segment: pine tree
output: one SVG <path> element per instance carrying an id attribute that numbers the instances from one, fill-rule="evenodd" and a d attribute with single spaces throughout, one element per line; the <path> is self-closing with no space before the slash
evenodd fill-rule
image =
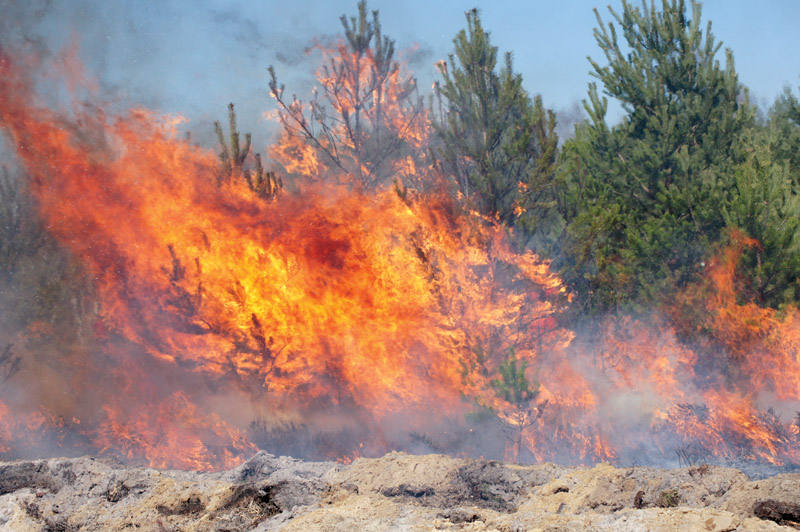
<path id="1" fill-rule="evenodd" d="M 40 226 L 34 212 L 32 199 L 23 188 L 18 179 L 12 178 L 6 166 L 2 166 L 0 178 L 0 276 L 10 279 L 14 274 L 23 255 L 32 255 L 45 245 L 47 236 Z"/>
<path id="2" fill-rule="evenodd" d="M 769 114 L 769 121 L 768 125 L 771 131 L 770 144 L 773 160 L 788 163 L 790 176 L 794 189 L 800 192 L 800 101 L 787 87 L 782 95 L 778 97 Z"/>
<path id="3" fill-rule="evenodd" d="M 230 147 L 226 141 L 224 133 L 221 123 L 217 121 L 214 122 L 215 131 L 221 150 L 219 154 L 220 161 L 223 168 L 222 177 L 226 179 L 233 177 L 242 177 L 244 165 L 251 146 L 251 133 L 245 134 L 245 140 L 243 146 L 240 140 L 241 136 L 238 130 L 234 105 L 232 102 L 228 106 L 229 130 Z"/>
<path id="4" fill-rule="evenodd" d="M 298 166 L 298 159 L 312 159 L 301 163 L 303 177 L 353 183 L 360 188 L 373 188 L 397 181 L 415 181 L 420 159 L 424 157 L 424 133 L 427 116 L 413 77 L 405 75 L 395 59 L 395 41 L 383 35 L 377 10 L 369 19 L 366 2 L 362 0 L 358 5 L 358 17 L 341 17 L 345 38 L 334 49 L 324 51 L 326 61 L 318 76 L 319 86 L 314 89 L 313 97 L 307 104 L 294 96 L 290 102 L 285 96 L 285 86 L 278 83 L 276 70 L 271 65 L 269 88 L 279 107 L 284 136 L 273 151 L 273 159 L 289 161 L 287 166 Z"/>
<path id="5" fill-rule="evenodd" d="M 530 97 L 522 85 L 522 76 L 514 72 L 511 53 L 506 53 L 502 66 L 498 66 L 498 48 L 491 45 L 489 33 L 484 30 L 477 9 L 466 12 L 467 29 L 459 32 L 454 40 L 455 52 L 439 65 L 442 80 L 436 86 L 438 112 L 434 112 L 433 124 L 441 145 L 437 152 L 445 174 L 453 177 L 460 194 L 469 206 L 508 225 L 521 225 L 531 233 L 553 209 L 553 185 L 558 140 L 555 131 L 555 114 L 544 107 L 540 96 Z"/>
<path id="6" fill-rule="evenodd" d="M 0 349 L 0 395 L 1 397 L 4 390 L 4 386 L 6 382 L 19 372 L 22 359 L 12 351 L 13 345 L 9 344 Z"/>
<path id="7" fill-rule="evenodd" d="M 726 49 L 726 65 L 723 69 L 715 57 L 721 46 L 713 38 L 710 21 L 703 32 L 700 5 L 693 0 L 689 16 L 684 0 L 662 0 L 661 11 L 644 1 L 640 10 L 624 1 L 621 15 L 610 9 L 614 21 L 606 24 L 595 10 L 599 26 L 594 35 L 607 60 L 605 67 L 590 59 L 594 75 L 602 84 L 604 93 L 620 101 L 625 112 L 622 122 L 610 128 L 606 123 L 607 99 L 598 94 L 597 84 L 590 84 L 588 101 L 584 103 L 590 119 L 564 148 L 565 171 L 561 210 L 569 224 L 567 276 L 584 306 L 595 311 L 662 299 L 697 276 L 711 242 L 718 241 L 726 224 L 720 208 L 726 189 L 732 186 L 732 169 L 745 159 L 738 138 L 754 123 L 753 114 L 736 74 L 731 51 Z M 617 25 L 627 46 L 625 51 L 618 40 Z"/>
<path id="8" fill-rule="evenodd" d="M 793 167 L 793 162 L 797 157 L 796 153 L 786 149 L 787 144 L 798 141 L 797 130 L 773 115 L 771 123 L 750 133 L 744 141 L 747 148 L 747 159 L 733 170 L 734 184 L 729 191 L 729 198 L 723 205 L 723 214 L 727 225 L 742 231 L 746 236 L 758 241 L 757 245 L 747 248 L 737 266 L 739 277 L 739 295 L 743 300 L 755 302 L 763 306 L 779 307 L 790 302 L 800 303 L 800 202 L 797 167 Z"/>
<path id="9" fill-rule="evenodd" d="M 518 361 L 515 351 L 511 348 L 507 357 L 497 369 L 498 377 L 490 382 L 496 396 L 505 403 L 505 408 L 501 407 L 497 413 L 499 420 L 504 429 L 510 432 L 510 438 L 514 447 L 514 462 L 519 463 L 525 431 L 533 426 L 541 416 L 548 401 L 536 402 L 539 395 L 539 384 L 529 380 L 525 373 L 528 367 L 527 361 Z"/>
<path id="10" fill-rule="evenodd" d="M 241 143 L 241 135 L 238 130 L 234 103 L 228 105 L 229 141 L 226 142 L 224 131 L 219 121 L 214 122 L 215 130 L 220 148 L 219 158 L 221 163 L 220 182 L 235 179 L 244 179 L 251 191 L 262 199 L 271 200 L 275 199 L 282 188 L 282 180 L 272 172 L 265 171 L 260 154 L 253 154 L 255 168 L 251 170 L 245 167 L 251 144 L 251 134 L 246 132 L 244 144 Z"/>
<path id="11" fill-rule="evenodd" d="M 56 330 L 69 332 L 58 338 L 62 347 L 69 345 L 69 341 L 82 342 L 91 341 L 92 333 L 90 325 L 96 317 L 97 309 L 88 276 L 72 254 L 49 233 L 37 210 L 36 201 L 27 184 L 27 178 L 24 174 L 12 175 L 3 164 L 0 168 L 0 305 L 4 310 L 4 322 L 10 338 L 31 324 L 41 322 L 52 324 Z M 7 372 L 7 378 L 19 368 L 19 356 L 13 356 L 11 348 L 0 347 L 0 384 L 3 380 L 2 372 Z M 23 348 L 19 355 L 26 356 Z"/>

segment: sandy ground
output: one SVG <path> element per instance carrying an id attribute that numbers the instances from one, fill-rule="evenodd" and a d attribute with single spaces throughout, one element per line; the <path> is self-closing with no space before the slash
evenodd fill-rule
<path id="1" fill-rule="evenodd" d="M 617 468 L 604 464 L 589 468 L 569 468 L 550 464 L 519 466 L 493 461 L 456 459 L 440 455 L 415 456 L 396 452 L 377 459 L 360 459 L 347 466 L 326 462 L 307 462 L 260 453 L 238 468 L 222 473 L 201 473 L 132 468 L 93 458 L 57 459 L 0 463 L 0 530 L 27 532 L 116 531 L 164 532 L 327 531 L 554 531 L 761 531 L 800 530 L 800 474 L 785 474 L 753 481 L 736 469 L 705 466 L 668 470 L 639 467 Z"/>

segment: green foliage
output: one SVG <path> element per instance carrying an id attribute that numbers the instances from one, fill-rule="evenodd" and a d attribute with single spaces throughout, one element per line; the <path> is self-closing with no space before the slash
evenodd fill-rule
<path id="1" fill-rule="evenodd" d="M 0 394 L 3 390 L 4 384 L 16 374 L 20 369 L 21 358 L 12 351 L 13 345 L 9 344 L 0 350 Z"/>
<path id="2" fill-rule="evenodd" d="M 538 383 L 532 383 L 526 378 L 525 371 L 528 367 L 527 360 L 518 361 L 513 348 L 506 359 L 498 368 L 499 378 L 491 380 L 491 385 L 497 397 L 519 409 L 527 409 L 532 401 L 534 401 L 538 395 L 539 389 Z"/>
<path id="3" fill-rule="evenodd" d="M 721 47 L 712 36 L 710 23 L 702 31 L 700 6 L 692 0 L 690 17 L 683 0 L 663 0 L 660 11 L 644 2 L 640 10 L 624 1 L 621 15 L 610 9 L 614 22 L 604 23 L 596 11 L 599 26 L 594 34 L 607 60 L 605 67 L 590 59 L 594 75 L 602 83 L 605 94 L 620 101 L 626 113 L 620 124 L 610 127 L 605 122 L 607 99 L 599 95 L 597 85 L 590 84 L 588 100 L 584 104 L 590 119 L 565 146 L 560 208 L 569 225 L 565 275 L 578 296 L 578 308 L 590 313 L 662 300 L 697 276 L 711 243 L 718 241 L 726 225 L 721 208 L 735 168 L 746 159 L 739 139 L 754 123 L 754 116 L 736 76 L 731 51 L 726 51 L 726 68 L 722 68 L 714 57 Z M 618 40 L 617 24 L 626 43 L 625 51 Z"/>
<path id="4" fill-rule="evenodd" d="M 2 176 L 0 176 L 0 273 L 7 278 L 13 276 L 22 257 L 33 255 L 45 244 L 46 236 L 39 226 L 36 218 L 33 214 L 33 207 L 30 197 L 25 191 L 17 180 L 12 177 L 6 167 L 2 167 Z"/>
<path id="5" fill-rule="evenodd" d="M 770 141 L 770 148 L 774 161 L 784 161 L 788 163 L 790 175 L 794 189 L 800 188 L 800 101 L 787 87 L 783 94 L 779 96 L 770 111 L 768 126 L 771 132 Z"/>
<path id="6" fill-rule="evenodd" d="M 466 418 L 472 423 L 478 426 L 499 426 L 505 437 L 513 444 L 515 461 L 519 462 L 523 445 L 522 438 L 525 432 L 537 423 L 547 404 L 547 401 L 537 401 L 539 396 L 539 384 L 527 377 L 528 364 L 526 360 L 518 358 L 514 347 L 499 350 L 490 339 L 478 337 L 471 349 L 471 363 L 462 362 L 461 372 L 465 388 L 473 378 L 480 382 L 479 387 L 490 395 L 464 396 L 464 400 L 472 404 L 472 409 Z M 500 356 L 503 360 L 493 369 L 489 368 Z"/>
<path id="7" fill-rule="evenodd" d="M 233 103 L 229 103 L 229 136 L 230 148 L 225 139 L 224 132 L 220 122 L 216 121 L 214 123 L 215 130 L 221 149 L 219 156 L 223 169 L 223 178 L 230 178 L 235 175 L 242 175 L 243 167 L 251 146 L 251 133 L 245 134 L 245 141 L 244 145 L 240 145 L 240 134 L 237 127 L 235 110 Z"/>
<path id="8" fill-rule="evenodd" d="M 507 436 L 514 444 L 515 454 L 514 462 L 519 462 L 522 446 L 522 438 L 525 431 L 536 423 L 543 412 L 546 402 L 536 403 L 539 393 L 539 385 L 535 382 L 531 382 L 525 374 L 528 365 L 526 360 L 518 360 L 514 349 L 512 348 L 503 362 L 497 368 L 498 377 L 489 382 L 496 397 L 510 406 L 494 413 L 506 432 Z"/>
<path id="9" fill-rule="evenodd" d="M 506 54 L 502 66 L 498 66 L 498 49 L 490 44 L 489 33 L 483 29 L 477 9 L 466 12 L 467 29 L 460 31 L 454 39 L 455 53 L 449 56 L 449 62 L 440 64 L 441 82 L 436 85 L 438 112 L 433 112 L 433 125 L 441 143 L 437 153 L 446 174 L 454 179 L 459 192 L 469 206 L 508 225 L 521 225 L 529 234 L 541 228 L 540 223 L 554 211 L 553 191 L 558 139 L 555 130 L 555 114 L 544 107 L 540 96 L 530 97 L 523 87 L 521 75 L 514 72 L 511 53 Z"/>
<path id="10" fill-rule="evenodd" d="M 747 159 L 733 170 L 734 185 L 730 190 L 730 197 L 723 207 L 723 213 L 726 223 L 741 230 L 749 237 L 756 239 L 759 244 L 746 250 L 738 265 L 738 271 L 742 280 L 738 292 L 742 299 L 756 302 L 763 306 L 779 307 L 786 303 L 800 301 L 800 199 L 797 194 L 798 187 L 792 176 L 790 159 L 781 160 L 780 143 L 775 137 L 784 134 L 780 129 L 769 128 L 761 131 L 754 131 L 746 143 L 748 147 Z"/>

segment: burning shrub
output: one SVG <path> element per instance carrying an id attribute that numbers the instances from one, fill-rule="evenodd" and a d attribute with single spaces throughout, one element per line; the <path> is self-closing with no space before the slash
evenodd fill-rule
<path id="1" fill-rule="evenodd" d="M 309 184 L 302 193 L 285 194 L 278 202 L 262 202 L 242 180 L 217 183 L 218 164 L 214 155 L 177 140 L 172 123 L 140 110 L 110 122 L 101 116 L 85 120 L 103 130 L 100 134 L 72 138 L 55 113 L 35 106 L 28 91 L 12 91 L 0 118 L 15 139 L 38 138 L 20 157 L 53 234 L 83 260 L 95 279 L 105 334 L 94 355 L 99 368 L 111 363 L 111 376 L 91 394 L 99 405 L 82 423 L 101 452 L 120 451 L 128 460 L 143 455 L 153 464 L 200 468 L 226 463 L 253 447 L 213 412 L 201 412 L 196 405 L 236 401 L 255 417 L 275 409 L 310 419 L 320 410 L 343 420 L 359 419 L 370 425 L 373 436 L 364 452 L 378 453 L 398 437 L 391 420 L 405 418 L 404 425 L 429 427 L 428 414 L 435 404 L 441 416 L 463 414 L 462 394 L 491 396 L 491 380 L 504 359 L 490 356 L 477 365 L 470 347 L 476 337 L 485 339 L 497 355 L 513 348 L 521 359 L 535 365 L 544 345 L 554 346 L 569 339 L 551 320 L 562 286 L 546 264 L 529 252 L 514 251 L 506 229 L 476 215 L 460 211 L 450 198 L 431 192 L 421 200 L 399 197 L 392 189 L 369 192 L 326 184 Z M 82 144 L 82 138 L 106 137 L 106 152 Z M 465 389 L 460 371 L 463 362 L 486 373 L 471 374 Z M 54 158 L 65 162 L 55 170 L 43 161 Z M 6 62 L 7 80 L 21 75 Z"/>
<path id="2" fill-rule="evenodd" d="M 274 200 L 282 187 L 282 180 L 273 173 L 265 171 L 260 154 L 254 153 L 255 168 L 251 170 L 244 167 L 251 147 L 251 133 L 246 133 L 244 145 L 240 145 L 240 135 L 236 123 L 234 104 L 229 103 L 229 128 L 230 134 L 229 139 L 230 147 L 226 141 L 222 126 L 218 121 L 214 123 L 216 135 L 221 148 L 219 156 L 222 167 L 219 180 L 230 180 L 231 178 L 244 179 L 251 191 L 264 200 Z"/>
<path id="3" fill-rule="evenodd" d="M 486 407 L 499 421 L 512 445 L 511 453 L 506 453 L 506 458 L 512 458 L 515 462 L 519 462 L 523 446 L 523 436 L 526 430 L 534 426 L 541 416 L 547 401 L 536 403 L 539 392 L 539 383 L 531 382 L 526 374 L 528 364 L 527 360 L 518 361 L 513 346 L 507 358 L 497 368 L 498 377 L 489 381 L 495 400 Z"/>
<path id="4" fill-rule="evenodd" d="M 358 3 L 358 17 L 341 17 L 345 37 L 330 49 L 322 48 L 324 63 L 317 75 L 320 87 L 315 88 L 311 102 L 305 103 L 294 96 L 290 103 L 284 98 L 284 86 L 278 83 L 275 69 L 270 67 L 270 91 L 280 107 L 279 119 L 284 129 L 283 137 L 270 151 L 270 156 L 284 167 L 285 171 L 301 178 L 337 182 L 368 189 L 383 186 L 392 180 L 414 186 L 424 185 L 427 166 L 425 162 L 429 127 L 426 111 L 418 94 L 415 79 L 406 74 L 395 59 L 395 41 L 383 35 L 377 10 L 372 12 L 372 20 L 368 19 L 366 1 Z"/>

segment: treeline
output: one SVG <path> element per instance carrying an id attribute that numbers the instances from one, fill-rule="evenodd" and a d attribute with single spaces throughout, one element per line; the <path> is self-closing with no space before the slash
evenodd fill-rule
<path id="1" fill-rule="evenodd" d="M 599 15 L 595 36 L 606 57 L 604 62 L 591 61 L 593 73 L 599 84 L 591 84 L 585 106 L 590 119 L 576 127 L 576 137 L 565 143 L 560 159 L 559 210 L 566 227 L 559 241 L 563 271 L 588 313 L 624 308 L 631 309 L 667 300 L 702 274 L 711 255 L 737 230 L 759 243 L 749 248 L 739 265 L 739 295 L 744 299 L 775 308 L 796 301 L 800 293 L 800 245 L 797 228 L 800 167 L 797 159 L 800 119 L 798 100 L 789 90 L 777 100 L 765 118 L 758 119 L 758 110 L 749 103 L 747 89 L 737 79 L 732 52 L 726 49 L 723 67 L 710 23 L 702 23 L 700 6 L 693 1 L 689 13 L 682 1 L 663 2 L 661 11 L 624 5 L 621 13 L 612 12 L 613 20 L 605 23 Z M 610 128 L 605 121 L 607 99 L 602 94 L 617 99 L 626 111 L 621 121 Z"/>
<path id="2" fill-rule="evenodd" d="M 595 37 L 604 57 L 590 60 L 593 82 L 583 103 L 588 119 L 576 124 L 574 136 L 560 143 L 556 134 L 556 113 L 546 108 L 541 96 L 528 93 L 509 53 L 501 56 L 475 9 L 466 14 L 467 27 L 455 36 L 453 53 L 439 64 L 440 77 L 428 102 L 416 92 L 416 83 L 394 60 L 394 41 L 382 35 L 377 11 L 370 17 L 363 1 L 355 18 L 342 17 L 346 40 L 323 68 L 322 87 L 310 102 L 288 101 L 272 67 L 270 88 L 281 109 L 285 138 L 272 152 L 273 159 L 291 172 L 327 178 L 340 172 L 353 175 L 361 188 L 395 183 L 402 195 L 410 188 L 443 187 L 463 206 L 513 228 L 519 244 L 551 259 L 575 296 L 569 318 L 588 317 L 619 311 L 634 313 L 657 306 L 700 278 L 713 255 L 736 234 L 755 240 L 738 263 L 737 289 L 742 299 L 777 309 L 800 298 L 800 237 L 798 233 L 800 160 L 800 101 L 788 88 L 765 113 L 749 102 L 747 89 L 738 81 L 732 51 L 720 48 L 696 1 L 663 0 L 657 9 L 645 1 L 640 8 L 625 2 L 606 19 L 596 10 Z M 625 113 L 616 125 L 607 122 L 608 98 L 620 102 Z M 306 149 L 316 153 L 320 165 L 311 169 Z M 423 144 L 418 137 L 427 128 L 430 133 Z"/>

